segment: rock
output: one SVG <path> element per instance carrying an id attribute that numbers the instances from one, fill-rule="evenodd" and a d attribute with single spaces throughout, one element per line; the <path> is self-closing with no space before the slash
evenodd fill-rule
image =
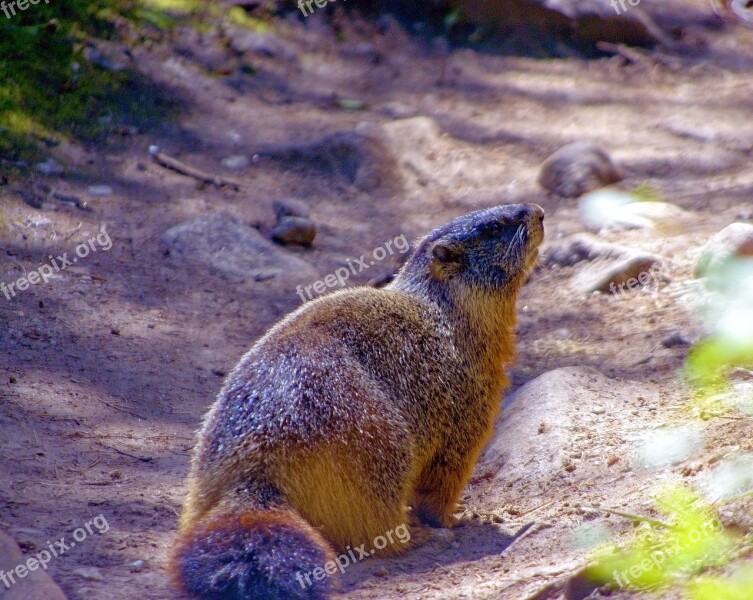
<path id="1" fill-rule="evenodd" d="M 572 280 L 571 285 L 578 290 L 586 293 L 598 291 L 604 293 L 608 292 L 616 294 L 628 291 L 634 291 L 652 282 L 658 282 L 658 272 L 655 267 L 660 263 L 658 258 L 648 254 L 637 252 L 633 255 L 622 259 L 595 264 L 577 274 Z"/>
<path id="2" fill-rule="evenodd" d="M 588 234 L 575 234 L 546 249 L 543 254 L 543 264 L 566 266 L 572 266 L 584 261 L 591 263 L 588 267 L 581 269 L 571 280 L 570 284 L 577 292 L 588 293 L 596 291 L 618 293 L 628 290 L 632 291 L 651 282 L 658 285 L 661 278 L 659 271 L 660 263 L 659 257 L 627 246 L 605 242 Z"/>
<path id="3" fill-rule="evenodd" d="M 616 231 L 632 229 L 653 229 L 660 226 L 669 227 L 676 227 L 679 222 L 688 217 L 688 213 L 677 206 L 665 202 L 645 201 L 638 201 L 637 197 L 629 193 L 608 188 L 586 194 L 581 199 L 579 210 L 582 219 L 588 228 L 594 231 Z"/>
<path id="4" fill-rule="evenodd" d="M 711 272 L 717 271 L 733 259 L 753 258 L 753 224 L 745 223 L 732 223 L 710 238 L 702 249 L 701 255 L 695 267 L 695 277 L 701 277 Z"/>
<path id="5" fill-rule="evenodd" d="M 97 567 L 82 567 L 75 570 L 74 574 L 84 579 L 92 581 L 105 581 L 103 576 Z"/>
<path id="6" fill-rule="evenodd" d="M 687 346 L 691 345 L 691 341 L 686 338 L 681 332 L 675 331 L 667 336 L 661 340 L 661 345 L 666 348 L 671 348 L 681 346 Z"/>
<path id="7" fill-rule="evenodd" d="M 249 157 L 245 155 L 232 155 L 222 159 L 221 163 L 225 168 L 233 170 L 241 170 L 246 168 L 252 163 Z"/>
<path id="8" fill-rule="evenodd" d="M 259 157 L 279 161 L 292 168 L 298 167 L 340 179 L 362 191 L 372 193 L 378 191 L 397 193 L 402 190 L 402 178 L 395 157 L 386 146 L 381 127 L 370 123 L 361 123 L 353 130 L 336 132 L 310 143 L 266 150 L 259 153 Z"/>
<path id="9" fill-rule="evenodd" d="M 108 185 L 93 185 L 88 187 L 88 191 L 89 195 L 93 196 L 102 197 L 111 196 L 113 193 L 113 188 Z"/>
<path id="10" fill-rule="evenodd" d="M 146 565 L 145 561 L 141 559 L 137 559 L 126 564 L 126 566 L 130 572 L 137 573 L 143 571 Z"/>
<path id="11" fill-rule="evenodd" d="M 271 232 L 272 237 L 276 242 L 287 245 L 295 245 L 310 246 L 316 235 L 316 227 L 313 221 L 305 217 L 291 216 L 284 216 L 276 227 Z"/>
<path id="12" fill-rule="evenodd" d="M 590 469 L 601 470 L 603 466 L 573 458 L 592 451 L 591 438 L 601 436 L 606 428 L 614 436 L 628 438 L 638 434 L 638 425 L 625 420 L 622 416 L 626 404 L 642 394 L 651 403 L 659 397 L 658 390 L 643 382 L 624 381 L 608 379 L 591 367 L 565 367 L 548 372 L 527 383 L 505 399 L 503 411 L 492 438 L 481 458 L 475 472 L 477 477 L 490 477 L 501 485 L 512 486 L 524 482 L 544 490 L 558 485 L 562 478 L 578 477 L 588 479 Z M 601 464 L 613 453 L 615 449 L 606 449 Z M 594 407 L 604 408 L 604 413 L 596 415 L 592 412 Z M 569 465 L 573 467 L 568 472 L 563 469 Z"/>
<path id="13" fill-rule="evenodd" d="M 750 2 L 739 0 L 713 0 L 712 4 L 717 13 L 726 18 L 731 16 L 740 21 L 753 26 L 753 7 Z"/>
<path id="14" fill-rule="evenodd" d="M 464 0 L 461 4 L 466 18 L 475 23 L 494 24 L 503 29 L 514 27 L 533 36 L 540 32 L 549 37 L 553 36 L 574 38 L 580 42 L 594 44 L 600 41 L 650 47 L 660 42 L 672 48 L 672 39 L 655 24 L 647 11 L 631 2 L 625 2 L 625 11 L 618 4 L 616 9 L 611 0 Z M 696 14 L 695 19 L 701 18 Z"/>
<path id="15" fill-rule="evenodd" d="M 172 227 L 163 234 L 161 240 L 166 253 L 174 258 L 188 263 L 193 267 L 200 265 L 234 281 L 249 281 L 261 276 L 275 276 L 296 273 L 296 278 L 312 280 L 316 278 L 316 272 L 310 264 L 267 240 L 255 229 L 240 223 L 227 214 L 220 213 L 205 217 L 200 217 Z"/>
<path id="16" fill-rule="evenodd" d="M 539 184 L 545 189 L 552 193 L 565 197 L 578 197 L 590 191 L 622 180 L 623 176 L 614 165 L 607 153 L 593 143 L 587 142 L 575 142 L 563 147 L 547 158 L 542 165 L 538 180 Z"/>
<path id="17" fill-rule="evenodd" d="M 303 202 L 296 199 L 290 198 L 273 202 L 273 208 L 276 214 L 278 222 L 287 216 L 310 218 L 310 214 L 307 205 Z"/>
<path id="18" fill-rule="evenodd" d="M 37 164 L 36 163 L 35 167 L 38 171 L 46 175 L 54 175 L 58 176 L 64 174 L 64 169 L 54 158 L 50 158 L 45 161 Z"/>
<path id="19" fill-rule="evenodd" d="M 544 249 L 542 253 L 542 261 L 544 265 L 572 266 L 582 261 L 593 261 L 601 259 L 623 258 L 633 252 L 631 247 L 605 242 L 590 234 L 574 234 Z"/>
<path id="20" fill-rule="evenodd" d="M 423 188 L 429 182 L 441 183 L 441 172 L 436 155 L 449 150 L 442 130 L 433 118 L 422 116 L 398 119 L 379 126 L 368 123 L 360 123 L 357 130 L 379 141 L 379 147 L 384 149 L 388 158 L 384 165 L 393 165 L 391 176 L 402 191 L 408 182 Z"/>
<path id="21" fill-rule="evenodd" d="M 36 567 L 32 571 L 28 567 L 36 564 L 28 561 L 35 560 L 36 552 L 25 557 L 15 540 L 6 534 L 0 532 L 0 572 L 5 573 L 7 578 L 12 571 L 15 582 L 8 589 L 5 584 L 0 586 L 2 600 L 66 600 L 65 595 L 46 573 L 46 569 L 41 567 L 37 558 Z M 18 566 L 24 566 L 21 572 L 25 576 L 19 577 Z M 39 558 L 45 559 L 44 555 Z M 54 556 L 51 560 L 55 560 Z"/>
<path id="22" fill-rule="evenodd" d="M 295 48 L 290 43 L 271 33 L 259 33 L 243 27 L 229 26 L 224 30 L 230 41 L 230 46 L 235 53 L 242 54 L 248 52 L 262 55 L 274 58 L 281 58 L 290 61 L 294 61 L 298 58 Z"/>

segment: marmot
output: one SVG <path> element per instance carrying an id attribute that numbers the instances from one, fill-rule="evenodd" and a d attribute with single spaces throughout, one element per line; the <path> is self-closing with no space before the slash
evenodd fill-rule
<path id="1" fill-rule="evenodd" d="M 333 584 L 330 577 L 301 578 L 301 573 L 321 572 L 337 550 L 371 547 L 374 539 L 408 523 L 408 505 L 423 524 L 451 526 L 458 499 L 493 428 L 508 381 L 503 367 L 514 358 L 515 297 L 536 261 L 543 236 L 543 210 L 535 204 L 517 204 L 477 211 L 450 222 L 426 236 L 389 286 L 382 289 L 360 287 L 339 291 L 304 304 L 260 338 L 232 371 L 203 422 L 187 481 L 188 492 L 170 562 L 174 579 L 187 592 L 201 599 L 319 600 L 329 597 Z M 398 552 L 406 547 L 392 544 L 379 552 Z"/>

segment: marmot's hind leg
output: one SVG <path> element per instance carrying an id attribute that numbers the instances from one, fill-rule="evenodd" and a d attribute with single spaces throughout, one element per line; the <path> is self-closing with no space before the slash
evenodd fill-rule
<path id="1" fill-rule="evenodd" d="M 411 471 L 412 460 L 410 444 L 402 419 L 391 411 L 388 403 L 375 399 L 378 393 L 372 385 L 355 392 L 369 397 L 329 399 L 332 407 L 344 402 L 349 406 L 359 406 L 359 417 L 350 420 L 349 427 L 326 441 L 318 441 L 306 447 L 300 447 L 286 457 L 282 481 L 277 482 L 287 501 L 298 509 L 301 515 L 321 531 L 340 553 L 348 547 L 355 548 L 362 546 L 382 554 L 400 552 L 408 549 L 408 544 L 396 541 L 383 548 L 372 548 L 374 540 L 402 525 L 407 532 L 407 503 L 415 476 Z M 355 393 L 352 386 L 348 392 Z"/>

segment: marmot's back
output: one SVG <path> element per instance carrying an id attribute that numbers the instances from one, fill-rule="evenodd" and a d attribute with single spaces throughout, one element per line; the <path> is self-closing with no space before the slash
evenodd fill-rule
<path id="1" fill-rule="evenodd" d="M 460 493 L 492 429 L 506 381 L 503 367 L 514 355 L 515 297 L 535 259 L 543 234 L 543 211 L 535 205 L 511 205 L 472 213 L 438 229 L 424 239 L 391 286 L 382 290 L 364 288 L 339 292 L 308 303 L 272 328 L 244 357 L 231 374 L 206 418 L 194 456 L 173 566 L 177 582 L 200 598 L 325 598 L 332 585 L 316 569 L 335 559 L 332 549 L 365 548 L 406 525 L 408 504 L 424 523 L 449 526 Z M 397 552 L 406 548 L 388 536 L 393 542 L 374 551 Z"/>

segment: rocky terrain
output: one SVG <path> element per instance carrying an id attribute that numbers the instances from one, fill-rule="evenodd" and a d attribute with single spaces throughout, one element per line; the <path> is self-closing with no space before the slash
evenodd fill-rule
<path id="1" fill-rule="evenodd" d="M 227 373 L 256 338 L 304 299 L 347 285 L 383 285 L 404 262 L 408 243 L 457 215 L 494 204 L 535 201 L 547 211 L 543 258 L 519 297 L 519 350 L 503 417 L 464 497 L 457 529 L 426 531 L 423 546 L 395 559 L 362 561 L 344 573 L 342 599 L 688 598 L 683 581 L 642 593 L 620 580 L 594 582 L 583 575 L 599 540 L 627 541 L 639 517 L 661 520 L 653 498 L 663 485 L 688 484 L 717 508 L 724 530 L 750 536 L 751 497 L 731 501 L 722 481 L 732 469 L 734 490 L 750 489 L 751 423 L 747 372 L 741 372 L 731 406 L 716 411 L 701 405 L 685 374 L 688 352 L 710 332 L 704 266 L 725 253 L 753 254 L 753 31 L 720 20 L 705 1 L 691 0 L 651 21 L 669 38 L 648 49 L 608 40 L 597 57 L 563 46 L 557 59 L 449 45 L 387 16 L 376 19 L 341 13 L 281 18 L 269 32 L 234 26 L 181 27 L 149 43 L 126 39 L 91 45 L 92 61 L 139 73 L 127 101 L 138 104 L 157 94 L 158 116 L 116 124 L 107 138 L 91 143 L 71 138 L 44 147 L 45 159 L 18 167 L 0 188 L 0 497 L 0 567 L 7 570 L 58 539 L 77 542 L 11 587 L 0 584 L 0 598 L 179 599 L 167 578 L 164 559 L 176 525 L 194 432 Z M 574 141 L 596 144 L 610 164 L 570 164 L 590 150 L 580 147 L 560 171 L 542 177 L 540 168 L 551 154 Z M 740 542 L 734 555 L 706 572 L 727 575 L 750 559 L 750 546 Z M 341 282 L 332 275 L 359 260 L 363 265 Z M 735 221 L 746 226 L 727 232 L 703 253 L 708 241 Z M 646 15 L 662 12 L 644 0 Z"/>

